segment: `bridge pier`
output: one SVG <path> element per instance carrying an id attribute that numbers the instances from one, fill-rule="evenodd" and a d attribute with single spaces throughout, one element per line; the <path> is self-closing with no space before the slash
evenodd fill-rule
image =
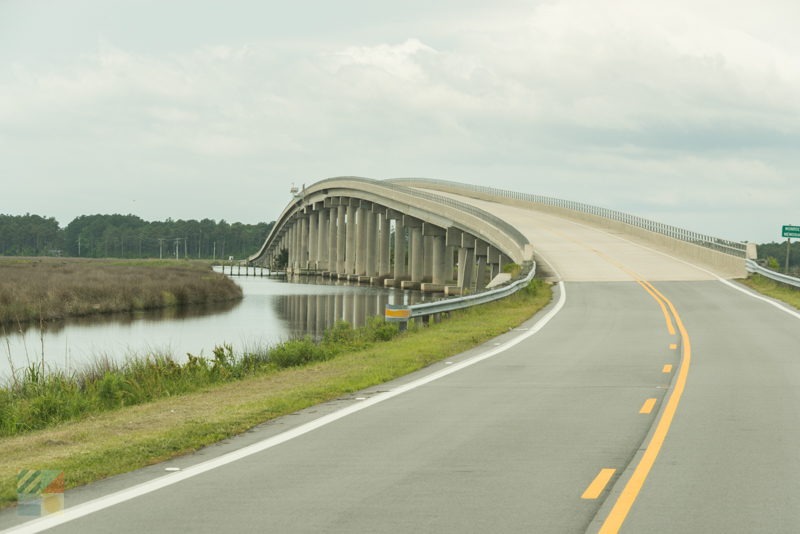
<path id="1" fill-rule="evenodd" d="M 283 250 L 288 252 L 286 273 L 292 275 L 321 274 L 329 278 L 396 287 L 458 293 L 484 289 L 489 277 L 493 278 L 500 272 L 508 250 L 520 257 L 523 247 L 503 249 L 510 243 L 495 226 L 483 226 L 485 221 L 466 208 L 407 192 L 385 186 L 385 195 L 372 192 L 361 194 L 351 186 L 330 188 L 326 185 L 305 189 L 287 208 L 259 254 L 251 258 L 251 263 L 259 261 L 275 270 Z M 342 178 L 342 182 L 372 183 L 367 180 Z"/>

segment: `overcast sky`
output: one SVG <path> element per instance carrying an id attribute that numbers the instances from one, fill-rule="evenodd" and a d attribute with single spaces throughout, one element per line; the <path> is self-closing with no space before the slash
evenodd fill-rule
<path id="1" fill-rule="evenodd" d="M 82 213 L 132 213 L 147 219 L 208 218 L 247 222 L 272 221 L 289 201 L 289 186 L 345 174 L 378 178 L 422 176 L 489 185 L 593 203 L 734 240 L 780 241 L 780 224 L 800 224 L 800 2 L 771 0 L 757 2 L 569 0 L 537 1 L 371 1 L 33 0 L 0 0 L 0 213 L 49 215 L 65 224 Z"/>

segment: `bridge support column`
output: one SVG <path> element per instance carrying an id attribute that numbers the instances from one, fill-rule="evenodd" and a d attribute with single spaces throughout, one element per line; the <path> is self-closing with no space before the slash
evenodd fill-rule
<path id="1" fill-rule="evenodd" d="M 459 252 L 458 279 L 458 286 L 463 289 L 468 289 L 472 287 L 473 274 L 473 268 L 475 260 L 474 254 L 475 238 L 467 234 L 462 234 L 462 239 L 461 248 Z"/>
<path id="2" fill-rule="evenodd" d="M 323 207 L 318 211 L 317 236 L 317 269 L 320 271 L 324 271 L 328 270 L 328 229 L 327 225 L 328 221 L 328 209 Z"/>
<path id="3" fill-rule="evenodd" d="M 402 216 L 396 213 L 394 232 L 394 258 L 393 273 L 394 285 L 399 285 L 402 280 L 406 277 L 406 260 L 407 256 L 406 229 L 402 222 Z"/>
<path id="4" fill-rule="evenodd" d="M 369 278 L 377 275 L 377 257 L 378 253 L 377 246 L 377 214 L 371 211 L 365 211 L 366 224 L 365 251 L 365 275 Z"/>
<path id="5" fill-rule="evenodd" d="M 390 234 L 389 221 L 385 212 L 379 216 L 380 227 L 379 230 L 379 256 L 378 277 L 388 277 L 390 274 Z"/>
<path id="6" fill-rule="evenodd" d="M 318 213 L 311 208 L 308 214 L 308 269 L 316 270 L 318 257 L 317 251 L 318 239 L 317 235 L 318 225 Z"/>
<path id="7" fill-rule="evenodd" d="M 347 207 L 340 204 L 337 210 L 336 237 L 336 270 L 337 274 L 346 274 L 346 255 L 347 231 L 345 221 Z"/>
<path id="8" fill-rule="evenodd" d="M 400 283 L 400 287 L 404 289 L 419 289 L 423 278 L 424 270 L 424 245 L 422 228 L 423 224 L 421 220 L 411 216 L 406 215 L 402 215 L 402 225 L 408 229 L 408 236 L 407 245 L 408 257 L 406 275 Z"/>
<path id="9" fill-rule="evenodd" d="M 423 234 L 423 249 L 424 247 L 423 256 L 423 281 L 428 282 L 432 281 L 433 271 L 433 241 L 432 236 Z"/>
<path id="10" fill-rule="evenodd" d="M 446 267 L 446 262 L 447 248 L 445 245 L 445 239 L 444 235 L 431 236 L 432 244 L 432 284 L 436 286 L 442 286 L 447 282 Z"/>
<path id="11" fill-rule="evenodd" d="M 302 215 L 300 220 L 299 241 L 300 245 L 299 250 L 299 270 L 304 270 L 308 269 L 309 253 L 308 243 L 309 231 L 308 216 Z"/>
<path id="12" fill-rule="evenodd" d="M 444 291 L 446 279 L 445 271 L 446 235 L 445 229 L 426 222 L 423 225 L 423 234 L 425 249 L 424 253 L 425 261 L 425 269 L 428 269 L 430 274 L 424 272 L 424 279 L 426 283 L 421 284 L 422 291 Z"/>
<path id="13" fill-rule="evenodd" d="M 445 283 L 455 280 L 454 273 L 454 255 L 457 248 L 450 246 L 445 246 L 444 268 L 445 278 Z"/>
<path id="14" fill-rule="evenodd" d="M 345 263 L 345 274 L 353 274 L 355 271 L 356 245 L 356 209 L 351 198 L 346 211 L 346 240 Z"/>
<path id="15" fill-rule="evenodd" d="M 412 282 L 418 283 L 422 282 L 424 274 L 424 247 L 421 227 L 410 227 L 410 258 L 409 262 L 411 279 Z"/>
<path id="16" fill-rule="evenodd" d="M 475 251 L 477 262 L 475 281 L 475 287 L 476 291 L 484 289 L 486 285 L 486 274 L 488 245 L 485 241 L 476 240 Z"/>
<path id="17" fill-rule="evenodd" d="M 355 222 L 356 226 L 355 245 L 355 275 L 360 276 L 365 275 L 366 269 L 366 219 L 367 211 L 363 206 L 359 206 L 356 210 L 356 218 Z"/>
<path id="18" fill-rule="evenodd" d="M 477 267 L 475 289 L 479 291 L 485 288 L 487 283 L 486 280 L 486 270 L 487 266 L 486 261 L 486 256 L 477 256 Z"/>
<path id="19" fill-rule="evenodd" d="M 328 211 L 328 260 L 327 270 L 332 273 L 337 271 L 337 226 L 336 228 L 338 208 L 337 206 L 333 206 Z"/>
<path id="20" fill-rule="evenodd" d="M 502 255 L 498 249 L 490 246 L 488 250 L 487 261 L 490 266 L 490 276 L 492 281 L 501 271 L 502 267 L 501 263 Z"/>
<path id="21" fill-rule="evenodd" d="M 291 224 L 289 242 L 289 265 L 290 271 L 293 275 L 299 267 L 299 232 L 300 226 L 299 219 L 295 219 L 295 221 Z"/>

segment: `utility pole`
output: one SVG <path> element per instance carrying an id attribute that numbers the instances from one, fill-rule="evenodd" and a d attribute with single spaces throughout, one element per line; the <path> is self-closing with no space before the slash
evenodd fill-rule
<path id="1" fill-rule="evenodd" d="M 791 238 L 787 237 L 787 249 L 785 265 L 785 272 L 788 276 L 789 270 L 789 264 L 791 249 Z"/>
<path id="2" fill-rule="evenodd" d="M 186 237 L 184 237 L 184 259 L 188 259 L 188 246 L 187 248 L 188 238 Z"/>
<path id="3" fill-rule="evenodd" d="M 81 255 L 81 238 L 79 235 L 78 242 L 78 257 L 82 256 Z"/>
<path id="4" fill-rule="evenodd" d="M 159 258 L 162 259 L 163 259 L 163 244 L 164 238 L 158 238 L 159 244 Z"/>
<path id="5" fill-rule="evenodd" d="M 215 261 L 216 257 L 216 241 L 214 241 L 213 244 L 213 258 Z"/>
<path id="6" fill-rule="evenodd" d="M 175 238 L 175 256 L 176 260 L 179 260 L 179 250 L 180 238 Z"/>

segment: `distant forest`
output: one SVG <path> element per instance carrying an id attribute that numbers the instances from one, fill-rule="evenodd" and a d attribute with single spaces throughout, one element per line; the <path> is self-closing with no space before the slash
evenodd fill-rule
<path id="1" fill-rule="evenodd" d="M 774 242 L 758 245 L 758 256 L 759 260 L 766 260 L 769 258 L 774 258 L 779 266 L 778 270 L 783 271 L 785 265 L 787 250 L 786 240 L 782 242 Z M 790 272 L 796 272 L 800 271 L 800 241 L 793 240 L 791 244 L 791 249 L 789 261 L 790 268 Z"/>
<path id="2" fill-rule="evenodd" d="M 267 236 L 274 223 L 243 224 L 209 219 L 198 220 L 184 220 L 146 221 L 135 215 L 86 215 L 77 217 L 62 229 L 54 218 L 28 214 L 20 216 L 0 214 L 0 256 L 64 256 L 77 257 L 150 258 L 169 257 L 213 259 L 227 258 L 232 255 L 238 260 L 256 252 Z"/>

